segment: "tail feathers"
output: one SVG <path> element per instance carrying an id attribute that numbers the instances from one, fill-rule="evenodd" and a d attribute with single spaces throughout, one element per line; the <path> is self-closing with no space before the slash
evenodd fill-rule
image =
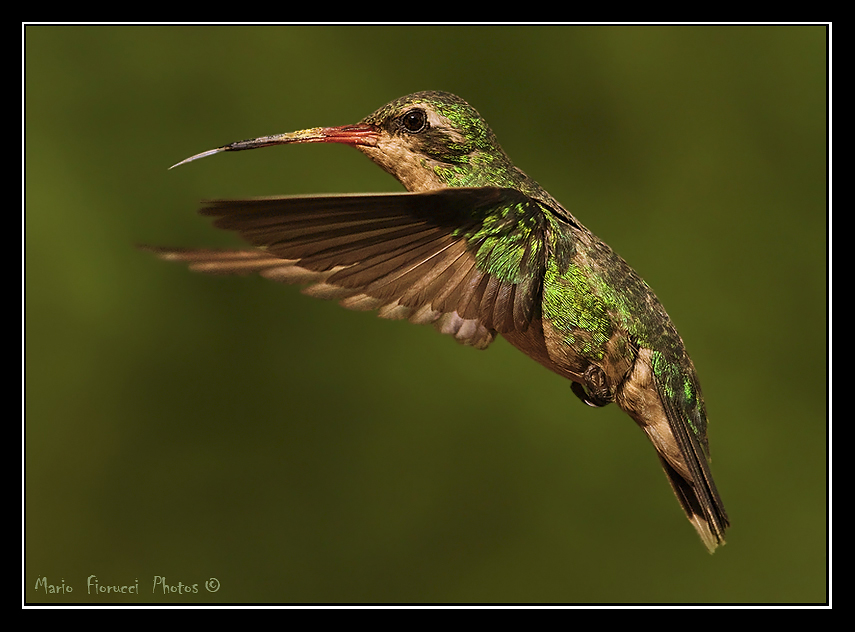
<path id="1" fill-rule="evenodd" d="M 616 392 L 616 401 L 643 429 L 654 446 L 674 492 L 689 520 L 698 532 L 704 544 L 711 553 L 720 545 L 724 544 L 724 534 L 729 525 L 729 521 L 711 474 L 706 441 L 706 417 L 703 402 L 691 362 L 686 358 L 685 366 L 670 365 L 664 368 L 656 363 L 662 357 L 648 349 L 641 349 L 630 373 Z"/>
<path id="2" fill-rule="evenodd" d="M 689 520 L 695 527 L 710 553 L 725 543 L 724 532 L 730 524 L 710 470 L 706 432 L 706 415 L 700 390 L 695 379 L 688 381 L 692 386 L 693 396 L 687 400 L 684 391 L 663 387 L 663 381 L 657 380 L 658 391 L 672 439 L 679 453 L 679 459 L 669 458 L 673 450 L 660 452 L 659 456 L 674 491 Z M 695 370 L 689 365 L 692 375 Z"/>
<path id="3" fill-rule="evenodd" d="M 666 459 L 660 456 L 660 461 L 675 494 L 689 520 L 695 528 L 708 551 L 712 554 L 718 546 L 725 544 L 724 533 L 729 524 L 729 520 L 713 483 L 711 488 L 699 489 L 681 475 L 670 465 Z"/>

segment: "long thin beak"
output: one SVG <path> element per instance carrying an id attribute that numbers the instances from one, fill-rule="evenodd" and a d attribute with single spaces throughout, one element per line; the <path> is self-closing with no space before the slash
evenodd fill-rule
<path id="1" fill-rule="evenodd" d="M 239 141 L 194 155 L 173 165 L 171 169 L 189 162 L 221 152 L 246 150 L 282 144 L 323 142 L 353 145 L 375 146 L 379 137 L 379 129 L 371 124 L 358 124 L 335 127 L 312 128 L 283 134 L 261 137 L 247 140 Z"/>

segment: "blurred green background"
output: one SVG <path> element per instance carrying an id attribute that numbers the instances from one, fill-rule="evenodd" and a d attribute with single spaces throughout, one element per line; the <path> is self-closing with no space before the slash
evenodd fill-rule
<path id="1" fill-rule="evenodd" d="M 25 29 L 25 562 L 24 599 L 33 602 L 553 602 L 794 603 L 826 600 L 827 380 L 826 31 L 825 27 L 475 26 L 122 27 L 32 26 Z M 642 432 L 614 405 L 598 411 L 581 405 L 564 381 L 499 340 L 488 351 L 473 351 L 428 328 L 381 320 L 258 278 L 211 278 L 157 260 L 134 245 L 219 246 L 240 244 L 195 214 L 200 198 L 401 190 L 400 185 L 352 148 L 328 145 L 293 146 L 217 156 L 170 171 L 166 167 L 192 154 L 236 140 L 314 126 L 353 123 L 395 97 L 427 88 L 455 92 L 482 112 L 512 159 L 633 265 L 659 295 L 680 331 L 701 377 L 710 417 L 714 472 L 733 524 L 726 546 L 710 557 L 686 521 Z M 102 585 L 137 585 L 140 595 L 87 595 L 90 574 Z M 198 593 L 151 591 L 156 576 L 173 587 L 197 584 Z M 74 590 L 55 596 L 34 588 L 39 577 Z"/>

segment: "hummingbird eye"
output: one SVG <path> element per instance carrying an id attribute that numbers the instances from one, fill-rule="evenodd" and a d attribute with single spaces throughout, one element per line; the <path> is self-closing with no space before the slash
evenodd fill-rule
<path id="1" fill-rule="evenodd" d="M 411 133 L 418 133 L 426 129 L 428 125 L 427 116 L 424 110 L 416 108 L 405 113 L 401 118 L 401 123 L 406 130 Z"/>

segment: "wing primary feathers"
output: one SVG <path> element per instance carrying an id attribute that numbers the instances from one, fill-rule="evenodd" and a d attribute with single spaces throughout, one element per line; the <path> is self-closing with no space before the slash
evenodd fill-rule
<path id="1" fill-rule="evenodd" d="M 309 284 L 303 292 L 312 296 L 337 300 L 346 308 L 361 310 L 377 309 L 380 317 L 430 323 L 464 343 L 484 349 L 500 330 L 526 330 L 537 299 L 526 268 L 519 285 L 499 278 L 489 268 L 490 260 L 479 262 L 477 250 L 482 247 L 486 223 L 492 217 L 504 217 L 499 224 L 492 222 L 488 232 L 495 239 L 501 231 L 525 230 L 546 211 L 537 203 L 514 189 L 486 187 L 446 189 L 424 193 L 377 194 L 267 198 L 244 200 L 214 200 L 206 202 L 200 213 L 213 218 L 215 227 L 236 232 L 259 250 L 151 249 L 163 259 L 186 262 L 193 270 L 214 274 L 257 274 L 282 283 Z M 496 244 L 483 251 L 493 256 Z M 515 214 L 521 207 L 526 213 Z"/>

